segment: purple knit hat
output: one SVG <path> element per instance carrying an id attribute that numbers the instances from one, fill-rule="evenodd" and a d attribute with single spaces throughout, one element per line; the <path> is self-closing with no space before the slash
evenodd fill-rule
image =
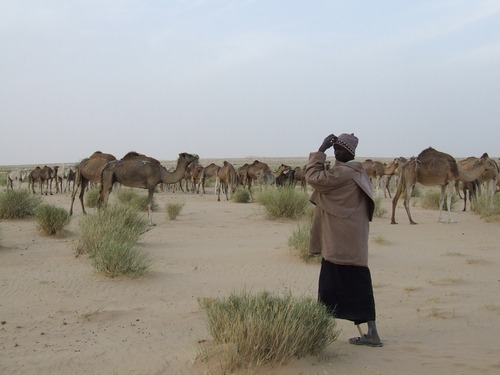
<path id="1" fill-rule="evenodd" d="M 339 145 L 343 147 L 349 151 L 352 155 L 355 155 L 355 151 L 358 144 L 358 138 L 352 133 L 350 134 L 344 133 L 340 135 L 339 135 L 337 139 L 334 143 Z"/>

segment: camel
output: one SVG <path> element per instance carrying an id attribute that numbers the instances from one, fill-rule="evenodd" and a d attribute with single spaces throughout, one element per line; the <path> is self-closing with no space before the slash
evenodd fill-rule
<path id="1" fill-rule="evenodd" d="M 458 192 L 458 183 L 462 181 L 464 196 L 464 211 L 466 210 L 467 190 L 469 193 L 469 201 L 473 202 L 471 198 L 475 198 L 476 191 L 480 191 L 480 183 L 488 183 L 487 189 L 491 198 L 495 193 L 498 177 L 498 166 L 495 161 L 489 158 L 488 154 L 484 153 L 481 158 L 471 157 L 458 161 L 457 165 L 459 169 L 459 178 L 456 184 L 456 188 Z M 492 198 L 490 202 L 494 202 Z"/>
<path id="2" fill-rule="evenodd" d="M 379 194 L 379 188 L 382 178 L 385 174 L 385 165 L 379 161 L 375 161 L 371 159 L 368 159 L 362 163 L 363 168 L 365 171 L 371 182 L 375 181 L 374 185 L 376 189 L 376 196 L 380 195 Z"/>
<path id="3" fill-rule="evenodd" d="M 384 188 L 384 197 L 387 198 L 387 193 L 389 196 L 389 198 L 392 198 L 390 190 L 390 183 L 393 176 L 397 176 L 399 172 L 398 167 L 400 163 L 403 163 L 407 161 L 403 158 L 395 158 L 394 160 L 389 163 L 389 164 L 384 166 L 385 185 Z"/>
<path id="4" fill-rule="evenodd" d="M 79 187 L 80 189 L 80 193 L 79 197 L 81 204 L 83 213 L 86 214 L 84 203 L 84 193 L 90 183 L 101 183 L 101 178 L 102 172 L 108 162 L 116 160 L 116 157 L 110 154 L 104 153 L 100 151 L 96 151 L 89 157 L 82 160 L 76 168 L 76 176 L 75 181 L 73 184 L 73 189 L 71 199 L 70 215 L 72 216 L 74 200 Z"/>
<path id="5" fill-rule="evenodd" d="M 204 170 L 204 168 L 202 165 L 198 164 L 199 165 L 195 165 L 195 167 L 193 171 L 191 176 L 192 190 L 193 193 L 199 193 L 199 191 L 201 183 L 202 174 Z"/>
<path id="6" fill-rule="evenodd" d="M 178 183 L 184 176 L 186 170 L 191 163 L 198 161 L 199 156 L 186 153 L 180 153 L 175 171 L 170 172 L 157 160 L 150 157 L 133 152 L 126 154 L 121 160 L 110 161 L 105 167 L 102 172 L 101 187 L 99 201 L 99 206 L 101 207 L 106 205 L 115 181 L 124 186 L 135 188 L 148 189 L 148 199 L 147 203 L 148 211 L 148 222 L 150 226 L 154 226 L 151 209 L 154 192 L 158 184 L 162 183 L 167 184 Z"/>
<path id="7" fill-rule="evenodd" d="M 48 195 L 49 191 L 49 182 L 53 178 L 54 174 L 54 170 L 52 168 L 45 165 L 42 169 L 38 166 L 33 170 L 31 172 L 28 177 L 29 177 L 29 186 L 31 186 L 32 192 L 35 195 L 35 189 L 34 187 L 35 183 L 38 183 L 40 187 L 40 194 L 43 195 L 43 186 L 45 182 L 46 184 L 45 195 Z M 50 195 L 52 195 L 52 186 L 50 183 Z"/>
<path id="8" fill-rule="evenodd" d="M 402 192 L 405 192 L 404 205 L 411 225 L 412 224 L 418 224 L 411 217 L 409 202 L 414 187 L 417 182 L 426 186 L 434 186 L 439 185 L 441 189 L 439 217 L 439 222 L 442 222 L 441 218 L 445 195 L 447 192 L 447 200 L 448 222 L 451 222 L 451 197 L 454 185 L 459 176 L 459 173 L 456 161 L 451 155 L 441 152 L 429 147 L 421 152 L 417 157 L 413 157 L 408 160 L 406 164 L 401 167 L 400 176 L 398 183 L 397 190 L 392 202 L 392 211 L 391 224 L 398 224 L 395 220 L 395 212 L 398 200 Z"/>
<path id="9" fill-rule="evenodd" d="M 291 172 L 291 167 L 287 165 L 283 164 L 281 164 L 275 172 L 271 172 L 273 173 L 275 182 L 277 186 L 283 186 L 282 182 L 283 178 L 282 175 L 286 176 L 286 175 L 290 170 Z"/>
<path id="10" fill-rule="evenodd" d="M 70 176 L 74 179 L 75 173 L 70 166 L 66 164 L 59 165 L 59 169 L 57 173 L 56 184 L 60 189 L 61 193 L 65 192 L 69 190 Z"/>
<path id="11" fill-rule="evenodd" d="M 303 190 L 306 191 L 307 191 L 307 184 L 305 178 L 305 170 L 306 166 L 302 166 L 304 167 L 295 167 L 293 171 L 294 181 L 295 183 L 299 182 L 300 183 Z"/>
<path id="12" fill-rule="evenodd" d="M 17 169 L 10 171 L 7 175 L 7 191 L 9 188 L 13 190 L 13 182 L 16 181 L 18 182 L 18 187 L 20 190 L 23 181 L 28 177 L 29 171 L 26 169 Z"/>
<path id="13" fill-rule="evenodd" d="M 246 185 L 251 192 L 252 181 L 258 181 L 262 185 L 272 185 L 275 181 L 275 177 L 273 173 L 267 164 L 256 160 L 254 162 L 246 167 L 246 173 L 244 178 L 241 182 L 246 181 Z"/>
<path id="14" fill-rule="evenodd" d="M 279 187 L 290 187 L 294 186 L 295 183 L 294 178 L 294 172 L 290 166 L 289 169 L 284 171 L 278 176 L 276 178 L 276 185 Z"/>
<path id="15" fill-rule="evenodd" d="M 211 164 L 204 168 L 201 175 L 201 187 L 204 195 L 206 193 L 205 190 L 205 184 L 207 180 L 208 179 L 212 178 L 216 178 L 219 171 L 221 167 L 213 163 L 211 163 Z M 199 189 L 200 185 L 198 185 L 198 191 L 199 193 Z"/>
<path id="16" fill-rule="evenodd" d="M 238 184 L 238 179 L 236 171 L 234 167 L 230 162 L 224 161 L 223 166 L 219 169 L 216 180 L 216 188 L 218 197 L 216 201 L 220 201 L 221 190 L 225 192 L 226 200 L 229 200 L 228 195 L 229 188 L 233 194 Z"/>

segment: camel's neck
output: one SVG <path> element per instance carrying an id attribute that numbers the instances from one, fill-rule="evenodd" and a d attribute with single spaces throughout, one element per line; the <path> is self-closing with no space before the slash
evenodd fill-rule
<path id="1" fill-rule="evenodd" d="M 384 174 L 388 175 L 389 174 L 393 174 L 395 171 L 397 167 L 397 164 L 393 162 L 388 166 L 384 168 Z"/>
<path id="2" fill-rule="evenodd" d="M 161 178 L 163 183 L 171 184 L 172 183 L 176 183 L 180 181 L 184 176 L 188 163 L 184 162 L 178 162 L 176 169 L 172 172 L 167 171 L 165 167 L 161 167 Z"/>

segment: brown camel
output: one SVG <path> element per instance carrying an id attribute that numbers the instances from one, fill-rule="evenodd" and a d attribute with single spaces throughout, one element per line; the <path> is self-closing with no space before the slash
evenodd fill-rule
<path id="1" fill-rule="evenodd" d="M 212 163 L 203 169 L 201 177 L 201 187 L 204 194 L 206 193 L 205 190 L 205 184 L 208 179 L 212 178 L 216 178 L 219 171 L 221 167 L 213 163 Z M 198 189 L 199 191 L 199 187 L 198 185 Z"/>
<path id="2" fill-rule="evenodd" d="M 226 200 L 229 200 L 228 196 L 228 192 L 230 188 L 231 193 L 234 193 L 238 184 L 238 180 L 236 171 L 234 167 L 230 162 L 224 161 L 222 166 L 219 170 L 217 175 L 216 184 L 217 195 L 218 195 L 217 201 L 221 201 L 220 200 L 221 189 L 225 192 Z"/>
<path id="3" fill-rule="evenodd" d="M 171 172 L 161 165 L 159 161 L 150 157 L 133 152 L 125 155 L 123 159 L 114 161 L 107 164 L 102 173 L 101 187 L 99 201 L 99 206 L 101 207 L 106 205 L 115 181 L 124 186 L 135 188 L 148 189 L 148 199 L 147 203 L 148 211 L 148 221 L 150 226 L 156 225 L 152 221 L 151 207 L 156 186 L 161 183 L 170 184 L 179 182 L 184 176 L 186 170 L 191 163 L 196 161 L 200 158 L 196 155 L 185 153 L 179 154 L 175 171 Z"/>
<path id="4" fill-rule="evenodd" d="M 83 213 L 86 214 L 84 203 L 84 193 L 90 183 L 101 183 L 101 175 L 103 170 L 107 163 L 116 159 L 116 157 L 110 154 L 103 153 L 100 151 L 96 151 L 89 157 L 82 160 L 77 167 L 75 173 L 75 180 L 73 184 L 73 189 L 71 197 L 71 206 L 69 212 L 71 216 L 73 212 L 73 205 L 78 188 L 80 188 L 80 193 L 79 197 L 81 204 Z"/>
<path id="5" fill-rule="evenodd" d="M 284 179 L 283 178 L 282 176 L 286 175 L 290 170 L 291 172 L 291 167 L 287 165 L 283 164 L 281 164 L 275 172 L 272 172 L 274 176 L 274 180 L 275 180 L 277 186 L 281 186 L 284 185 L 280 182 Z"/>
<path id="6" fill-rule="evenodd" d="M 34 183 L 38 183 L 40 187 L 40 193 L 42 196 L 43 185 L 46 184 L 45 195 L 48 195 L 49 189 L 49 183 L 52 179 L 54 174 L 54 170 L 52 168 L 45 165 L 42 169 L 38 166 L 30 173 L 29 178 L 29 185 L 31 185 L 32 191 L 34 195 L 35 193 Z M 50 195 L 52 195 L 52 186 L 50 182 Z"/>
<path id="7" fill-rule="evenodd" d="M 404 206 L 411 224 L 416 224 L 411 217 L 409 202 L 414 187 L 417 182 L 426 186 L 434 186 L 439 185 L 441 188 L 439 219 L 441 221 L 442 210 L 444 202 L 445 193 L 447 193 L 448 222 L 451 222 L 451 216 L 450 212 L 451 206 L 451 197 L 455 182 L 458 178 L 459 173 L 456 161 L 451 155 L 441 152 L 429 147 L 421 152 L 416 158 L 412 157 L 401 169 L 397 190 L 392 202 L 392 211 L 391 224 L 398 224 L 395 220 L 395 212 L 398 200 L 401 194 L 405 191 Z"/>

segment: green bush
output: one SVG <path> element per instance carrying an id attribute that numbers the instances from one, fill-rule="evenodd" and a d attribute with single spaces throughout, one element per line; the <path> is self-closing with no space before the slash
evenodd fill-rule
<path id="1" fill-rule="evenodd" d="M 175 220 L 176 218 L 179 214 L 184 206 L 184 203 L 168 203 L 166 206 L 166 210 L 168 218 L 171 220 Z"/>
<path id="2" fill-rule="evenodd" d="M 433 189 L 427 191 L 424 195 L 421 200 L 421 204 L 422 208 L 436 210 L 440 209 L 439 205 L 440 197 L 440 191 Z M 457 197 L 456 194 L 452 194 L 451 205 L 452 210 L 457 201 Z M 447 210 L 447 196 L 445 195 L 444 199 L 443 210 Z"/>
<path id="3" fill-rule="evenodd" d="M 61 231 L 64 227 L 68 225 L 70 221 L 70 216 L 68 211 L 62 208 L 50 205 L 44 204 L 37 207 L 34 214 L 35 220 L 39 226 L 40 230 L 45 233 L 49 235 L 53 235 Z"/>
<path id="4" fill-rule="evenodd" d="M 98 270 L 111 277 L 115 277 L 121 275 L 133 277 L 137 277 L 143 275 L 149 271 L 151 264 L 151 259 L 144 253 L 133 246 L 137 243 L 130 241 L 124 241 L 120 234 L 117 232 L 111 234 L 103 240 L 100 246 L 92 258 L 92 265 Z"/>
<path id="5" fill-rule="evenodd" d="M 232 200 L 237 203 L 249 203 L 251 199 L 251 195 L 249 190 L 241 186 L 237 188 L 232 196 Z"/>
<path id="6" fill-rule="evenodd" d="M 125 204 L 128 204 L 136 208 L 141 211 L 147 211 L 147 206 L 148 196 L 144 194 L 140 194 L 132 189 L 126 188 L 117 189 L 117 196 L 119 201 Z M 157 205 L 153 198 L 151 209 L 153 211 L 157 210 Z"/>
<path id="7" fill-rule="evenodd" d="M 100 193 L 100 188 L 94 187 L 88 190 L 85 196 L 85 206 L 88 207 L 93 208 L 97 207 L 99 199 Z"/>
<path id="8" fill-rule="evenodd" d="M 140 276 L 149 270 L 151 262 L 147 256 L 134 247 L 141 236 L 147 229 L 147 220 L 132 207 L 121 204 L 114 204 L 97 212 L 97 214 L 84 216 L 79 222 L 80 236 L 76 252 L 80 254 L 88 253 L 92 259 L 92 263 L 95 268 L 112 277 L 120 275 L 133 276 Z"/>
<path id="9" fill-rule="evenodd" d="M 271 219 L 288 218 L 297 218 L 303 216 L 309 203 L 309 198 L 308 194 L 302 191 L 299 191 L 292 187 L 282 187 L 278 189 L 269 188 L 265 189 L 256 196 L 256 201 L 264 206 L 268 217 Z"/>
<path id="10" fill-rule="evenodd" d="M 29 194 L 28 190 L 20 189 L 6 191 L 0 194 L 0 219 L 18 219 L 33 216 L 37 207 L 41 204 L 42 200 L 40 196 Z"/>
<path id="11" fill-rule="evenodd" d="M 232 371 L 238 368 L 253 368 L 267 363 L 276 364 L 281 364 L 294 357 L 300 358 L 306 355 L 317 355 L 336 339 L 339 333 L 336 329 L 336 322 L 333 316 L 328 313 L 326 307 L 311 298 L 299 297 L 294 297 L 289 293 L 283 296 L 279 296 L 265 291 L 253 296 L 244 291 L 239 293 L 234 293 L 226 298 L 217 298 L 199 299 L 200 304 L 206 311 L 209 331 L 213 339 L 200 353 L 199 358 L 207 360 L 214 356 L 220 355 L 219 359 L 223 371 Z"/>

